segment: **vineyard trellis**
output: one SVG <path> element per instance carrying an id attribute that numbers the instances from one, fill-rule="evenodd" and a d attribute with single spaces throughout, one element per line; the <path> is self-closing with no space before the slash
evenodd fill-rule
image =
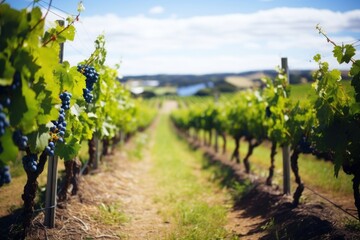
<path id="1" fill-rule="evenodd" d="M 229 101 L 212 104 L 206 103 L 202 105 L 196 104 L 196 107 L 182 108 L 172 113 L 172 119 L 176 126 L 184 131 L 188 132 L 193 128 L 196 136 L 200 130 L 207 132 L 214 130 L 218 132 L 219 127 L 235 140 L 235 147 L 231 159 L 235 158 L 236 162 L 240 163 L 239 146 L 242 138 L 248 142 L 249 147 L 248 152 L 243 161 L 246 173 L 250 171 L 250 164 L 249 159 L 255 147 L 265 140 L 271 142 L 271 149 L 269 174 L 266 183 L 271 186 L 274 172 L 274 157 L 276 153 L 277 146 L 289 146 L 291 150 L 290 161 L 291 169 L 294 174 L 297 186 L 293 196 L 293 207 L 298 206 L 300 198 L 305 187 L 299 172 L 298 159 L 300 154 L 320 153 L 325 152 L 334 161 L 334 175 L 337 176 L 341 166 L 345 173 L 353 175 L 353 188 L 355 204 L 360 219 L 360 195 L 359 191 L 360 177 L 360 161 L 359 157 L 360 141 L 360 60 L 353 60 L 356 50 L 351 44 L 337 45 L 317 26 L 319 33 L 325 36 L 328 42 L 334 45 L 333 53 L 339 64 L 350 63 L 351 67 L 349 74 L 354 91 L 353 96 L 347 94 L 342 85 L 341 72 L 337 70 L 330 70 L 328 63 L 321 61 L 320 55 L 316 55 L 314 59 L 319 65 L 319 69 L 313 75 L 314 79 L 313 88 L 317 95 L 314 101 L 295 102 L 290 99 L 290 87 L 288 83 L 288 76 L 283 69 L 279 69 L 279 75 L 274 79 L 264 78 L 262 87 L 257 90 L 250 90 L 242 92 Z"/>
<path id="2" fill-rule="evenodd" d="M 0 46 L 0 169 L 7 173 L 0 175 L 0 187 L 5 183 L 10 183 L 9 163 L 16 160 L 20 152 L 26 152 L 22 160 L 27 179 L 22 197 L 24 205 L 22 231 L 19 232 L 18 238 L 24 238 L 27 234 L 34 212 L 35 199 L 38 186 L 38 177 L 43 172 L 46 162 L 50 162 L 49 166 L 56 166 L 56 158 L 64 160 L 66 176 L 59 194 L 59 201 L 66 201 L 69 184 L 73 184 L 73 195 L 78 188 L 74 169 L 78 167 L 79 162 L 77 158 L 83 142 L 89 141 L 89 162 L 87 172 L 96 166 L 97 160 L 93 156 L 99 156 L 99 150 L 93 151 L 92 146 L 95 138 L 97 143 L 103 140 L 109 144 L 116 143 L 120 133 L 128 135 L 149 125 L 156 112 L 152 108 L 131 99 L 130 92 L 121 85 L 117 78 L 118 68 L 112 68 L 105 65 L 106 56 L 105 39 L 101 34 L 95 41 L 95 49 L 89 58 L 72 67 L 68 61 L 59 61 L 60 51 L 60 45 L 75 38 L 75 25 L 79 18 L 83 6 L 80 2 L 78 15 L 74 18 L 68 17 L 66 27 L 56 21 L 52 27 L 45 30 L 46 17 L 51 7 L 51 1 L 44 16 L 38 6 L 31 9 L 15 10 L 5 3 L 0 3 L 1 28 Z M 56 184 L 50 184 L 53 201 L 45 205 L 45 210 L 54 209 L 56 205 L 54 197 L 56 190 Z M 46 225 L 53 226 L 54 222 L 51 217 L 46 219 Z"/>

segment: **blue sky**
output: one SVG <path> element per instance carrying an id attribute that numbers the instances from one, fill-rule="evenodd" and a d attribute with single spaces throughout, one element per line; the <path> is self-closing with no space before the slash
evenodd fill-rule
<path id="1" fill-rule="evenodd" d="M 121 74 L 126 75 L 165 73 L 191 73 L 238 72 L 262 69 L 274 69 L 279 63 L 281 57 L 288 57 L 290 67 L 294 69 L 317 68 L 311 60 L 313 55 L 320 53 L 337 68 L 331 56 L 331 46 L 314 30 L 318 22 L 332 38 L 340 44 L 356 42 L 360 37 L 360 0 L 354 0 L 232 0 L 199 0 L 195 1 L 185 0 L 179 1 L 131 0 L 90 1 L 84 0 L 85 11 L 81 14 L 80 22 L 76 23 L 77 33 L 75 42 L 65 43 L 65 59 L 74 64 L 86 58 L 92 51 L 93 42 L 97 35 L 104 33 L 107 40 L 108 58 L 107 63 L 111 65 L 121 62 Z M 69 14 L 76 14 L 77 1 L 69 1 L 52 0 L 53 7 L 48 16 L 48 25 L 54 20 Z M 15 8 L 24 8 L 31 5 L 31 1 L 23 0 L 5 1 Z M 40 0 L 38 6 L 43 7 L 47 6 L 49 0 Z"/>
<path id="2" fill-rule="evenodd" d="M 360 8 L 360 0 L 194 0 L 184 0 L 180 1 L 168 0 L 156 1 L 158 0 L 109 0 L 105 1 L 91 0 L 83 0 L 86 10 L 83 15 L 94 15 L 110 13 L 118 14 L 120 16 L 132 16 L 147 13 L 149 9 L 155 6 L 162 6 L 166 11 L 162 17 L 175 14 L 181 17 L 186 17 L 206 15 L 214 15 L 234 13 L 247 13 L 279 7 L 292 7 L 296 8 L 303 7 L 309 7 L 321 9 L 328 9 L 342 12 Z M 71 1 L 53 0 L 53 5 L 70 13 L 76 13 L 77 1 Z M 27 0 L 7 0 L 6 2 L 17 8 L 23 8 L 29 5 L 33 1 Z M 45 5 L 50 0 L 41 1 L 38 2 Z"/>

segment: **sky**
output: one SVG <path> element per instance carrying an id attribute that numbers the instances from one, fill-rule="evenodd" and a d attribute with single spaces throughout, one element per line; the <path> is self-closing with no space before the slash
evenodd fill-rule
<path id="1" fill-rule="evenodd" d="M 231 72 L 235 73 L 254 70 L 276 69 L 282 57 L 287 57 L 290 69 L 316 69 L 318 65 L 311 59 L 318 53 L 335 68 L 339 67 L 332 55 L 332 46 L 314 29 L 318 23 L 331 39 L 340 44 L 354 43 L 358 51 L 360 44 L 360 0 L 185 0 L 179 1 L 171 0 L 110 0 L 106 1 L 90 0 L 83 0 L 84 10 L 80 16 L 80 21 L 74 24 L 77 30 L 74 42 L 66 42 L 65 47 L 64 59 L 74 65 L 89 57 L 94 48 L 94 41 L 99 34 L 105 35 L 108 54 L 106 64 L 112 66 L 120 62 L 119 74 L 123 76 L 149 74 L 198 74 Z M 52 21 L 77 14 L 77 0 L 54 0 L 45 25 L 50 26 Z M 34 4 L 28 0 L 6 0 L 14 8 L 31 8 Z M 50 0 L 40 0 L 34 5 L 45 9 L 48 5 Z M 342 69 L 350 68 L 345 65 Z"/>

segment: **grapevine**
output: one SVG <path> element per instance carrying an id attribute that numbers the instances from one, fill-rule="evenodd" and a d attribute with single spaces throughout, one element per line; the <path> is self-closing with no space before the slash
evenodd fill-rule
<path id="1" fill-rule="evenodd" d="M 15 132 L 14 130 L 13 136 L 13 140 L 16 146 L 21 150 L 25 150 L 28 145 L 28 137 L 23 135 L 21 131 L 22 130 L 16 130 Z"/>
<path id="2" fill-rule="evenodd" d="M 341 169 L 347 174 L 353 175 L 353 188 L 355 204 L 358 212 L 358 216 L 360 219 L 360 194 L 359 190 L 360 182 L 360 155 L 359 151 L 360 147 L 360 138 L 359 140 L 360 126 L 360 60 L 353 59 L 356 53 L 356 49 L 350 44 L 346 44 L 338 45 L 327 36 L 319 25 L 315 27 L 319 32 L 322 35 L 333 45 L 333 55 L 340 64 L 351 64 L 349 75 L 351 78 L 351 85 L 354 89 L 354 95 L 349 95 L 343 90 L 341 75 L 340 71 L 335 69 L 330 70 L 328 63 L 322 61 L 321 57 L 318 53 L 313 59 L 319 64 L 319 70 L 314 73 L 315 84 L 313 85 L 317 95 L 314 106 L 317 111 L 317 118 L 319 123 L 315 130 L 313 141 L 317 150 L 325 152 L 330 152 L 334 160 L 334 172 L 336 177 Z"/>
<path id="3" fill-rule="evenodd" d="M 58 25 L 45 31 L 44 25 L 46 14 L 42 15 L 40 8 L 34 6 L 31 10 L 25 9 L 18 11 L 10 8 L 8 4 L 0 4 L 0 14 L 2 18 L 0 29 L 9 29 L 0 36 L 0 68 L 6 70 L 1 73 L 2 82 L 0 88 L 0 166 L 7 166 L 9 162 L 15 160 L 19 151 L 26 151 L 22 159 L 23 167 L 27 176 L 27 180 L 22 197 L 24 201 L 23 224 L 24 235 L 20 238 L 25 237 L 33 216 L 36 193 L 38 186 L 37 178 L 43 172 L 48 156 L 56 155 L 65 162 L 66 173 L 73 174 L 72 179 L 80 172 L 80 164 L 77 158 L 82 142 L 90 140 L 96 135 L 100 138 L 113 139 L 121 131 L 125 134 L 129 135 L 148 126 L 154 116 L 154 111 L 130 100 L 130 93 L 117 80 L 117 69 L 113 69 L 104 65 L 106 55 L 104 35 L 100 35 L 95 42 L 95 50 L 88 59 L 76 66 L 71 66 L 66 60 L 59 64 L 59 43 L 74 39 L 75 35 L 74 23 L 78 20 L 80 13 L 73 19 L 69 17 L 67 27 Z M 0 168 L 0 182 L 8 183 L 11 179 L 8 167 Z M 62 192 L 66 196 L 68 184 L 64 184 Z M 70 172 L 67 165 L 76 170 Z M 79 189 L 74 183 L 73 190 Z M 47 12 L 50 10 L 50 3 Z"/>

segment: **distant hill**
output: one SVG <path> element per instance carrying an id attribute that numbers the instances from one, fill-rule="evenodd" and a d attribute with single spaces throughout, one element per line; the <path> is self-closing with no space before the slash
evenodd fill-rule
<path id="1" fill-rule="evenodd" d="M 138 96 L 141 95 L 151 93 L 151 96 L 156 95 L 193 95 L 191 94 L 200 95 L 210 94 L 215 89 L 220 92 L 232 92 L 248 88 L 261 86 L 263 84 L 261 79 L 265 77 L 275 78 L 278 73 L 274 70 L 264 70 L 262 71 L 250 71 L 238 73 L 219 73 L 215 74 L 193 75 L 189 74 L 183 75 L 167 74 L 149 75 L 127 76 L 119 80 L 123 83 L 127 84 L 133 94 Z M 312 70 L 292 70 L 290 73 L 290 83 L 295 84 L 304 83 L 312 81 Z M 343 79 L 347 79 L 347 70 L 342 72 Z M 198 89 L 196 93 L 192 93 L 194 88 Z"/>
<path id="2" fill-rule="evenodd" d="M 195 75 L 187 74 L 183 75 L 169 74 L 147 75 L 125 76 L 119 81 L 126 82 L 130 80 L 135 81 L 144 81 L 155 80 L 159 82 L 159 86 L 186 86 L 201 83 L 208 82 L 212 82 L 216 84 L 216 82 L 223 82 L 227 79 L 237 77 L 240 79 L 246 79 L 252 81 L 258 81 L 265 76 L 273 78 L 277 75 L 277 72 L 273 70 L 264 70 L 260 71 L 250 71 L 238 73 L 220 73 L 199 75 Z M 312 81 L 311 70 L 290 70 L 290 80 L 292 84 L 300 83 L 303 82 Z M 344 77 L 348 74 L 344 71 Z"/>

